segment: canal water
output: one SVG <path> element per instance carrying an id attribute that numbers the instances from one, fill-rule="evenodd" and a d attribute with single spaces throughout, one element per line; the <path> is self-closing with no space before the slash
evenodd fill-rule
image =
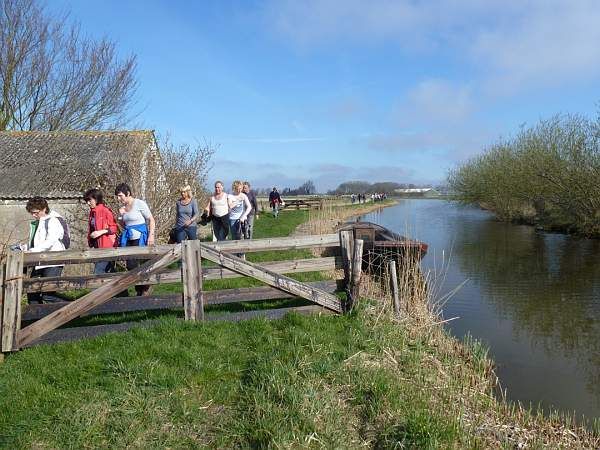
<path id="1" fill-rule="evenodd" d="M 589 419 L 600 417 L 600 241 L 537 231 L 532 227 L 498 222 L 490 213 L 471 207 L 465 207 L 441 200 L 400 200 L 400 204 L 364 216 L 363 220 L 374 222 L 399 233 L 429 243 L 429 250 L 422 263 L 425 269 L 434 271 L 440 295 L 451 291 L 465 281 L 464 286 L 443 305 L 444 318 L 460 317 L 445 326 L 459 339 L 469 334 L 486 344 L 497 366 L 497 374 L 510 399 L 521 401 L 525 405 L 556 409 Z"/>

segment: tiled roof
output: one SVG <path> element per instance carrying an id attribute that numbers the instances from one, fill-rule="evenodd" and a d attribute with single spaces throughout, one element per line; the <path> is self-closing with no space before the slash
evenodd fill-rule
<path id="1" fill-rule="evenodd" d="M 115 161 L 123 160 L 130 156 L 155 148 L 155 139 L 153 131 L 59 131 L 49 132 L 27 131 L 0 131 L 0 199 L 22 199 L 37 195 L 49 198 L 71 198 L 81 196 L 82 190 L 96 186 L 98 177 L 108 161 L 113 168 Z"/>

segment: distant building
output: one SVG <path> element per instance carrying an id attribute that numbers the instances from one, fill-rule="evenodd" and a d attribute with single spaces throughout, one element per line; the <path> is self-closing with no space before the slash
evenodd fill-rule
<path id="1" fill-rule="evenodd" d="M 81 234 L 86 227 L 87 207 L 80 199 L 84 190 L 94 187 L 102 187 L 108 196 L 112 196 L 116 180 L 129 183 L 135 192 L 143 195 L 149 187 L 152 172 L 159 170 L 160 160 L 156 139 L 153 131 L 57 131 L 49 132 L 27 131 L 0 131 L 0 244 L 27 239 L 29 217 L 24 207 L 28 199 L 36 195 L 47 198 L 51 207 L 67 218 L 72 228 L 75 247 L 84 245 L 84 238 Z"/>
<path id="2" fill-rule="evenodd" d="M 394 192 L 399 195 L 404 196 L 409 196 L 429 198 L 435 198 L 441 196 L 440 192 L 433 188 L 413 188 L 411 189 L 395 189 Z"/>

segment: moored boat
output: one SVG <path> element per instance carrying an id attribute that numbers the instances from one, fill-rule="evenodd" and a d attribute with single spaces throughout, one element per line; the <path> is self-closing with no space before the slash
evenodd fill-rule
<path id="1" fill-rule="evenodd" d="M 363 239 L 363 266 L 370 266 L 382 264 L 386 260 L 394 259 L 401 263 L 406 257 L 419 261 L 424 257 L 428 249 L 428 245 L 423 242 L 411 239 L 393 232 L 382 226 L 374 223 L 362 221 L 345 223 L 339 229 L 339 231 L 352 231 L 355 239 Z"/>

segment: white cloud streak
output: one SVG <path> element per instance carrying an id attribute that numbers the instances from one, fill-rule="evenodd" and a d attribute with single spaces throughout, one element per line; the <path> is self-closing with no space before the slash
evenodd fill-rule
<path id="1" fill-rule="evenodd" d="M 219 139 L 219 142 L 223 142 L 226 143 L 230 142 L 235 143 L 265 143 L 269 144 L 274 143 L 274 144 L 291 143 L 318 142 L 322 142 L 328 140 L 323 137 L 261 137 L 259 138 L 225 138 Z"/>
<path id="2" fill-rule="evenodd" d="M 441 49 L 453 53 L 458 62 L 470 62 L 472 70 L 485 78 L 484 85 L 488 93 L 504 94 L 541 83 L 554 85 L 573 80 L 592 78 L 600 73 L 600 25 L 600 2 L 596 0 L 525 0 L 516 2 L 467 0 L 460 2 L 452 0 L 433 0 L 422 2 L 407 0 L 372 0 L 368 3 L 358 0 L 309 0 L 300 2 L 293 0 L 279 0 L 268 3 L 266 19 L 279 34 L 295 45 L 305 48 L 328 46 L 334 43 L 372 45 L 381 42 L 394 42 L 406 52 L 434 52 Z"/>

